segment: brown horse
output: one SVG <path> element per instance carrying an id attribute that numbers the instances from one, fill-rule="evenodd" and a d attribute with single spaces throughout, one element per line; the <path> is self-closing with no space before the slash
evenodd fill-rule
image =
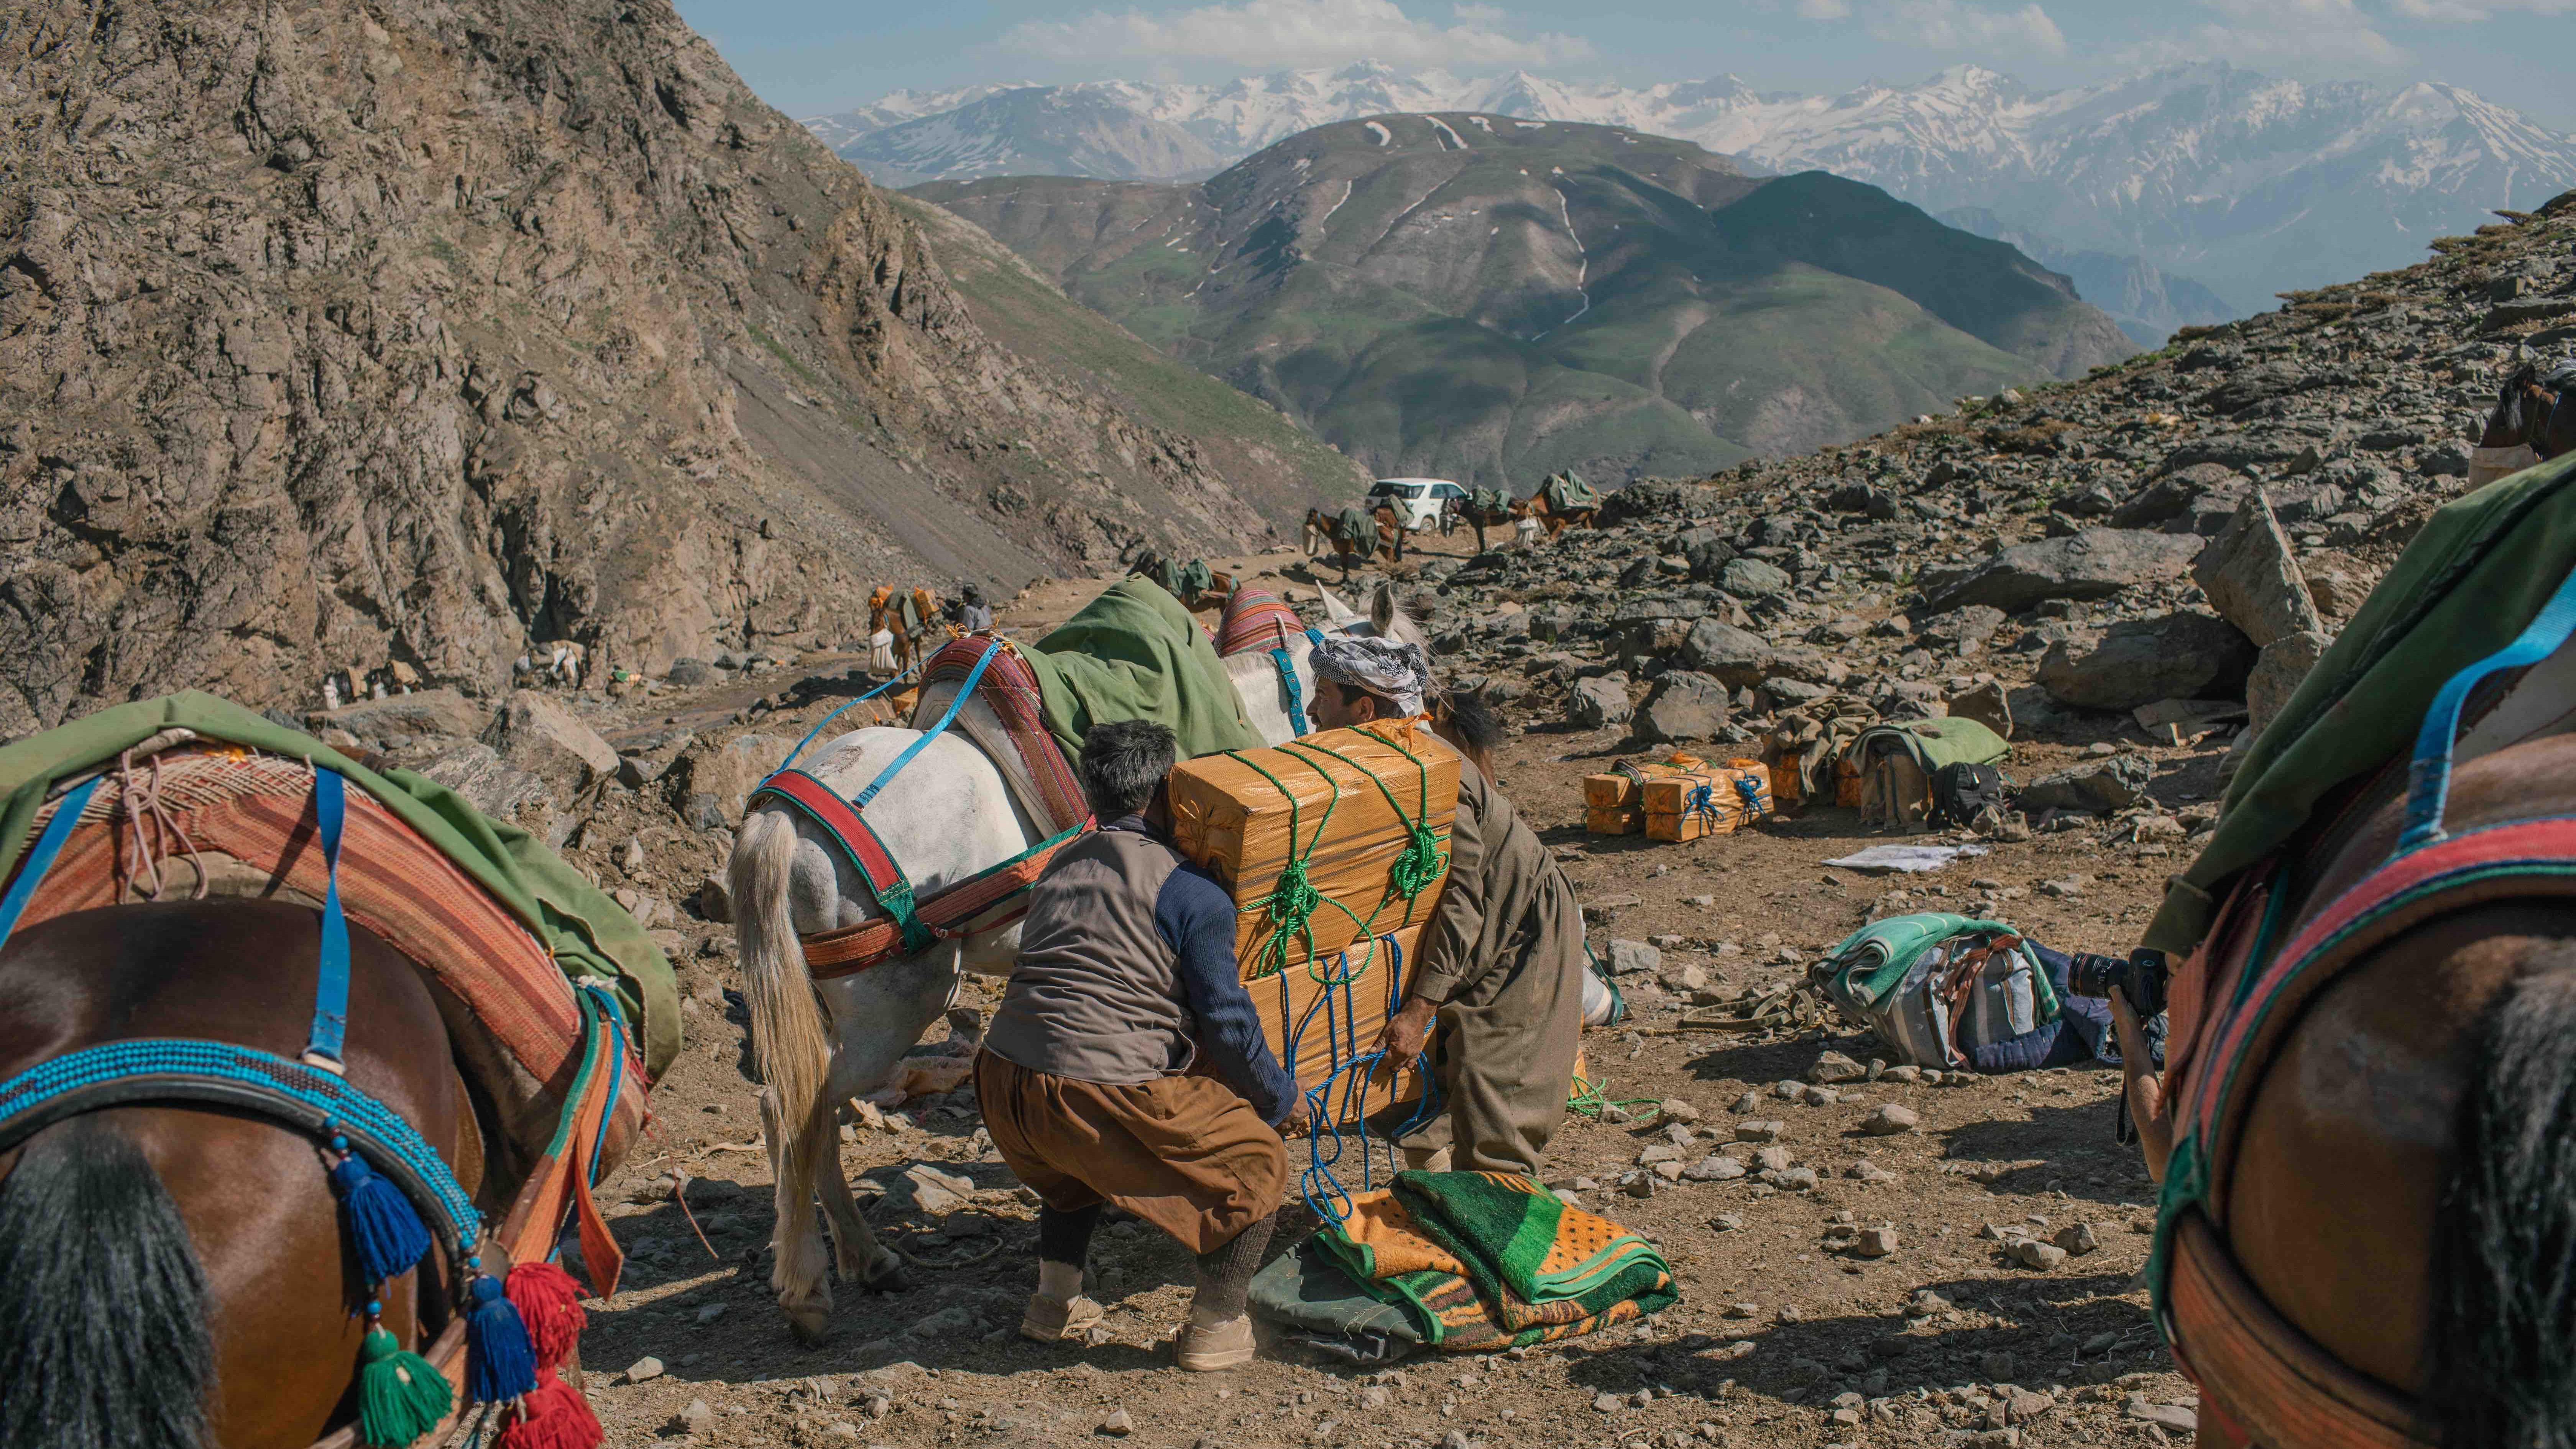
<path id="1" fill-rule="evenodd" d="M 1342 519 L 1325 515 L 1321 509 L 1310 506 L 1303 527 L 1303 542 L 1308 557 L 1327 556 L 1343 570 L 1345 582 L 1353 570 L 1383 554 L 1391 564 L 1402 560 L 1403 531 L 1392 507 L 1383 504 L 1368 512 L 1373 526 L 1366 538 L 1345 530 Z"/>
<path id="2" fill-rule="evenodd" d="M 2477 486 L 2576 449 L 2576 363 L 2564 363 L 2544 379 L 2535 364 L 2521 365 L 2500 387 L 2497 403 L 2490 413 L 2471 464 L 2471 483 Z"/>
<path id="3" fill-rule="evenodd" d="M 2542 1446 L 2576 1442 L 2576 1070 L 2576 895 L 2560 876 L 2507 876 L 2356 932 L 2318 958 L 2320 986 L 2285 1003 L 2243 1056 L 2209 1150 L 2207 1210 L 2188 1210 L 2175 1237 L 2171 1304 L 2180 1353 L 2202 1386 L 2201 1445 Z M 2258 936 L 2289 943 L 2392 854 L 2407 814 L 2404 760 L 2327 802 L 2272 876 L 2240 884 L 2196 958 L 2175 979 L 2176 1065 L 2162 1081 L 2146 1074 L 2133 1018 L 2120 1008 L 2131 1096 L 2151 1171 L 2162 1180 L 2174 1145 L 2166 1085 L 2181 1084 L 2186 1112 L 2213 1079 L 2192 1074 L 2227 1016 L 2228 991 Z M 2576 737 L 2558 734 L 2511 745 L 2457 767 L 2444 823 L 2453 840 L 2482 829 L 2576 813 Z"/>
<path id="4" fill-rule="evenodd" d="M 1537 519 L 1551 539 L 1568 526 L 1598 527 L 1598 507 L 1572 509 L 1561 513 L 1554 510 L 1548 502 L 1547 491 L 1543 488 L 1522 503 L 1520 516 Z"/>
<path id="5" fill-rule="evenodd" d="M 368 1286 L 361 1282 L 315 1140 L 265 1117 L 211 1106 L 143 1104 L 92 1111 L 40 1130 L 0 1160 L 0 1445 L 304 1447 L 352 1420 Z M 283 902 L 223 900 L 118 906 L 61 915 L 21 929 L 0 954 L 0 1080 L 59 1055 L 123 1037 L 219 1039 L 295 1058 L 313 1016 L 320 945 L 319 912 Z M 346 1077 L 416 1127 L 489 1213 L 507 1206 L 485 1192 L 484 1136 L 433 997 L 407 958 L 352 922 Z M 455 1315 L 442 1255 L 385 1285 L 381 1321 L 408 1348 L 422 1353 Z"/>
<path id="6" fill-rule="evenodd" d="M 869 599 L 871 635 L 881 632 L 891 634 L 896 676 L 910 671 L 939 616 L 938 600 L 927 589 L 915 588 L 906 597 L 890 586 L 879 585 Z"/>
<path id="7" fill-rule="evenodd" d="M 1486 552 L 1485 530 L 1489 528 L 1511 528 L 1524 518 L 1530 516 L 1531 504 L 1526 500 L 1511 500 L 1501 509 L 1479 508 L 1470 497 L 1449 500 L 1448 514 L 1472 527 L 1476 543 L 1476 553 Z"/>

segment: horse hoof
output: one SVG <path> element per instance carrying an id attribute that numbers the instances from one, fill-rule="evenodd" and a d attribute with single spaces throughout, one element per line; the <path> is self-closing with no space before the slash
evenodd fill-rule
<path id="1" fill-rule="evenodd" d="M 892 1252 L 883 1252 L 880 1257 L 871 1262 L 862 1282 L 863 1289 L 870 1292 L 898 1293 L 907 1291 L 911 1285 L 904 1271 L 905 1266 L 901 1258 Z"/>
<path id="2" fill-rule="evenodd" d="M 830 1331 L 831 1302 L 827 1297 L 818 1302 L 790 1303 L 782 1299 L 780 1306 L 792 1334 L 805 1347 L 818 1346 L 826 1340 Z"/>

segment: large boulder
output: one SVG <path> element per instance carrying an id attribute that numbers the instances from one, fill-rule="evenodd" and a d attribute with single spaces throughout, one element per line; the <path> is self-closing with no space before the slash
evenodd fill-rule
<path id="1" fill-rule="evenodd" d="M 1582 679 L 1575 686 L 1569 712 L 1573 723 L 1583 729 L 1600 729 L 1628 723 L 1635 713 L 1628 691 L 1628 679 L 1623 672 Z"/>
<path id="2" fill-rule="evenodd" d="M 2068 536 L 2010 546 L 1967 570 L 1946 570 L 1926 575 L 1923 614 L 1938 614 L 1976 604 L 1990 605 L 2011 614 L 2052 599 L 2085 600 L 2109 597 L 2135 585 L 2181 577 L 2201 546 L 2198 538 L 2143 531 L 2094 528 Z"/>
<path id="3" fill-rule="evenodd" d="M 2254 488 L 2224 530 L 2201 553 L 2193 565 L 2193 577 L 2221 616 L 2242 631 L 2259 649 L 2287 636 L 2321 630 L 2322 622 L 2295 557 L 2262 490 Z"/>
<path id="4" fill-rule="evenodd" d="M 407 756 L 402 763 L 423 776 L 454 791 L 485 815 L 541 831 L 554 814 L 554 798 L 547 782 L 506 762 L 492 746 L 477 741 L 459 740 L 426 756 Z"/>
<path id="5" fill-rule="evenodd" d="M 2018 809 L 2034 812 L 2053 808 L 2099 814 L 2125 809 L 2143 799 L 2153 771 L 2146 761 L 2131 754 L 2088 760 L 2041 777 L 2016 792 L 2014 803 Z"/>
<path id="6" fill-rule="evenodd" d="M 2246 681 L 2246 694 L 2249 718 L 2248 735 L 2258 734 L 2278 713 L 2334 640 L 2332 636 L 2317 629 L 2282 636 L 2262 648 Z"/>
<path id="7" fill-rule="evenodd" d="M 447 736 L 474 740 L 486 727 L 487 711 L 451 688 L 438 688 L 356 702 L 336 710 L 308 713 L 306 723 L 313 728 L 336 727 L 362 739 L 379 739 L 389 734 Z"/>
<path id="8" fill-rule="evenodd" d="M 1677 669 L 1659 676 L 1633 726 L 1638 738 L 1658 743 L 1683 743 L 1707 740 L 1716 735 L 1728 721 L 1728 686 L 1712 675 Z"/>
<path id="9" fill-rule="evenodd" d="M 483 740 L 505 762 L 543 780 L 559 801 L 566 800 L 592 779 L 612 774 L 619 768 L 618 753 L 605 739 L 558 701 L 534 690 L 515 690 L 484 733 Z"/>
<path id="10" fill-rule="evenodd" d="M 2058 701 L 2083 708 L 2126 711 L 2164 699 L 2231 699 L 2239 696 L 2256 654 L 2250 641 L 2227 620 L 2195 611 L 2180 611 L 2151 619 L 2123 621 L 2108 628 L 2094 649 L 2080 653 L 2066 641 L 2053 646 L 2040 664 L 2038 682 Z"/>
<path id="11" fill-rule="evenodd" d="M 696 813 L 731 825 L 741 821 L 749 793 L 778 766 L 795 744 L 792 738 L 750 732 L 684 755 L 680 767 L 672 772 L 675 781 L 674 800 L 684 804 L 696 800 Z"/>
<path id="12" fill-rule="evenodd" d="M 2209 534 L 2222 527 L 2253 486 L 2246 477 L 2220 464 L 2204 462 L 2181 467 L 2149 481 L 2111 512 L 2109 523 L 2116 528 L 2161 528 L 2164 532 Z"/>
<path id="13" fill-rule="evenodd" d="M 1606 493 L 1600 507 L 1600 518 L 1605 525 L 1647 518 L 1677 518 L 1686 516 L 1692 492 L 1679 483 L 1658 479 L 1642 479 Z"/>
<path id="14" fill-rule="evenodd" d="M 1787 593 L 1794 582 L 1787 572 L 1761 559 L 1745 556 L 1729 560 L 1716 572 L 1715 583 L 1722 591 L 1743 598 L 1763 598 Z"/>
<path id="15" fill-rule="evenodd" d="M 1774 665 L 1777 653 L 1770 644 L 1757 635 L 1714 618 L 1703 618 L 1694 624 L 1680 650 L 1683 661 L 1692 669 L 1717 678 L 1731 688 L 1753 687 L 1762 684 Z"/>

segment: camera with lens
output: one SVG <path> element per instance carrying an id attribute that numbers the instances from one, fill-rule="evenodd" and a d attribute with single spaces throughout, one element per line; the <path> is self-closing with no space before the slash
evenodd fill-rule
<path id="1" fill-rule="evenodd" d="M 2074 995 L 2107 998 L 2115 986 L 2143 1021 L 2166 1010 L 2169 970 L 2164 952 L 2141 948 L 2123 957 L 2078 952 L 2070 957 L 2069 986 Z"/>

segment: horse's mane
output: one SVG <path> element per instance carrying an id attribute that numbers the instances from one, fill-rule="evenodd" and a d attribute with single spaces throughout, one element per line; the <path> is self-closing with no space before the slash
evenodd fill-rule
<path id="1" fill-rule="evenodd" d="M 2526 410 L 2530 400 L 2528 391 L 2538 383 L 2537 365 L 2525 363 L 2509 376 L 2501 387 L 2497 404 L 2489 420 L 2487 432 L 2491 435 L 2500 430 L 2510 433 L 2517 442 L 2525 433 L 2529 423 Z"/>

